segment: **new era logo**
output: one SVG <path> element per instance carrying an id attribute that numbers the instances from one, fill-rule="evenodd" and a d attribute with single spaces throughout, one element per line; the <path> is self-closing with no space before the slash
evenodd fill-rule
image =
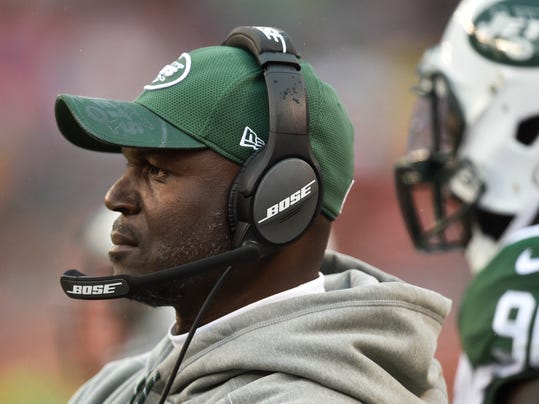
<path id="1" fill-rule="evenodd" d="M 240 146 L 252 148 L 252 149 L 257 150 L 265 146 L 265 142 L 257 136 L 257 135 L 253 130 L 248 127 L 245 127 L 240 143 Z"/>

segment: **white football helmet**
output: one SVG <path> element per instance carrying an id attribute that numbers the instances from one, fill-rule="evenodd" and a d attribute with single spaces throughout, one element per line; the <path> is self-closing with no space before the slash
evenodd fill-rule
<path id="1" fill-rule="evenodd" d="M 397 162 L 395 169 L 397 191 L 403 217 L 416 248 L 427 251 L 444 250 L 453 247 L 465 247 L 472 271 L 479 270 L 488 262 L 508 234 L 521 227 L 537 222 L 539 201 L 539 0 L 464 0 L 459 4 L 447 26 L 440 43 L 426 51 L 418 67 L 418 99 L 411 123 L 408 155 Z"/>

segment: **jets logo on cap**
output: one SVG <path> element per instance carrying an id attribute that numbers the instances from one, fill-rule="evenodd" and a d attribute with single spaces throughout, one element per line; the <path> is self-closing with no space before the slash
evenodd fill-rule
<path id="1" fill-rule="evenodd" d="M 151 84 L 144 86 L 144 90 L 154 90 L 169 87 L 178 83 L 185 79 L 189 73 L 191 66 L 191 56 L 187 53 L 182 53 L 177 60 L 163 67 Z"/>

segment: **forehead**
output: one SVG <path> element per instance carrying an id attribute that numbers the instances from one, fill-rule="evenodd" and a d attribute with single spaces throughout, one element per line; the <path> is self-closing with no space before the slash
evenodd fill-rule
<path id="1" fill-rule="evenodd" d="M 133 161 L 155 159 L 173 161 L 178 161 L 188 159 L 194 159 L 205 154 L 200 152 L 203 150 L 169 149 L 138 148 L 122 147 L 121 151 L 127 160 Z"/>
<path id="2" fill-rule="evenodd" d="M 229 160 L 210 149 L 156 149 L 134 148 L 122 147 L 122 153 L 129 162 L 134 163 L 147 163 L 165 166 L 168 168 L 176 167 L 198 169 L 202 171 L 223 171 L 226 173 L 236 173 L 239 169 L 239 165 L 233 161 Z"/>

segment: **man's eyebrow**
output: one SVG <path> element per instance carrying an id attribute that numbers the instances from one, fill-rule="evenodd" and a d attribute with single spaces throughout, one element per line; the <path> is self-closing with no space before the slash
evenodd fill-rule
<path id="1" fill-rule="evenodd" d="M 126 159 L 130 160 L 139 161 L 147 160 L 149 158 L 156 155 L 157 154 L 150 149 L 134 148 L 122 148 L 122 153 Z"/>

